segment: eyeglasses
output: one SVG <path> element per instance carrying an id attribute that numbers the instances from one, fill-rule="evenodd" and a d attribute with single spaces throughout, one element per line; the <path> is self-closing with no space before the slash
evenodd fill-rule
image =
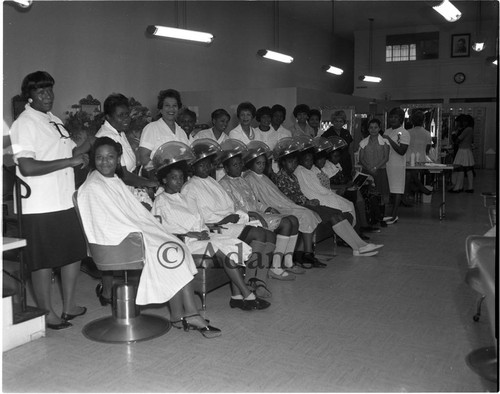
<path id="1" fill-rule="evenodd" d="M 53 121 L 48 122 L 52 124 L 53 124 L 56 128 L 60 135 L 61 139 L 69 139 L 70 137 L 63 134 L 59 126 L 61 126 L 64 130 L 64 125 L 60 123 L 57 123 Z"/>

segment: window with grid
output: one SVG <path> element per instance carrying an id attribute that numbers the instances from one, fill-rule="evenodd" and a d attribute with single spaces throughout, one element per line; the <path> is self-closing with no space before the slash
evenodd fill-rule
<path id="1" fill-rule="evenodd" d="M 434 59 L 438 58 L 439 40 L 439 32 L 431 32 L 427 33 L 410 34 L 386 36 L 386 62 L 394 62 L 411 61 L 429 59 Z"/>

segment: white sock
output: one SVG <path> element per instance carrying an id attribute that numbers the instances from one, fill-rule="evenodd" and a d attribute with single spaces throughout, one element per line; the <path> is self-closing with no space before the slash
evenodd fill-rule
<path id="1" fill-rule="evenodd" d="M 293 235 L 288 237 L 288 242 L 287 246 L 285 250 L 284 263 L 285 268 L 289 268 L 293 267 L 294 263 L 293 262 L 293 254 L 297 242 L 298 234 Z"/>
<path id="2" fill-rule="evenodd" d="M 282 261 L 289 241 L 289 237 L 287 236 L 279 235 L 278 233 L 276 240 L 275 248 L 272 261 L 272 266 L 273 272 L 278 273 L 277 271 L 279 270 L 283 271 L 282 268 Z"/>
<path id="3" fill-rule="evenodd" d="M 240 294 L 241 295 L 231 296 L 232 299 L 238 300 L 242 300 L 243 298 L 244 297 Z"/>
<path id="4" fill-rule="evenodd" d="M 243 299 L 248 300 L 255 300 L 256 298 L 255 294 L 252 291 L 248 296 Z"/>

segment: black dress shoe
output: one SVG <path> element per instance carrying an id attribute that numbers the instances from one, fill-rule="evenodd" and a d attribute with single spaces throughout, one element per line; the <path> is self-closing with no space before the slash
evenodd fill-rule
<path id="1" fill-rule="evenodd" d="M 101 281 L 96 287 L 95 292 L 96 290 L 96 295 L 98 298 L 102 306 L 109 305 L 107 304 L 111 305 L 112 303 L 112 298 L 107 298 L 102 295 L 103 291 L 103 286 Z"/>
<path id="2" fill-rule="evenodd" d="M 474 189 L 468 189 L 464 191 L 467 193 L 474 193 Z"/>
<path id="3" fill-rule="evenodd" d="M 61 318 L 62 319 L 66 321 L 66 322 L 75 318 L 83 315 L 87 312 L 87 308 L 85 307 L 84 306 L 82 312 L 78 313 L 79 314 L 74 314 L 62 313 Z"/>
<path id="4" fill-rule="evenodd" d="M 47 328 L 55 330 L 60 330 L 72 327 L 73 326 L 70 322 L 66 321 L 64 321 L 58 324 L 53 324 L 47 323 Z"/>
<path id="5" fill-rule="evenodd" d="M 260 310 L 268 308 L 271 304 L 267 301 L 264 300 L 257 297 L 256 298 L 255 300 L 235 299 L 231 298 L 230 303 L 230 307 L 233 308 L 238 308 L 246 311 L 255 310 Z"/>
<path id="6" fill-rule="evenodd" d="M 451 193 L 461 193 L 463 190 L 462 189 L 456 190 L 453 189 L 448 191 Z"/>
<path id="7" fill-rule="evenodd" d="M 362 240 L 366 240 L 365 241 L 370 239 L 369 237 L 362 233 L 359 235 Z"/>
<path id="8" fill-rule="evenodd" d="M 306 253 L 305 252 L 303 261 L 307 262 L 311 264 L 313 268 L 324 268 L 328 265 L 324 263 L 323 263 L 314 256 L 314 254 L 310 253 Z"/>

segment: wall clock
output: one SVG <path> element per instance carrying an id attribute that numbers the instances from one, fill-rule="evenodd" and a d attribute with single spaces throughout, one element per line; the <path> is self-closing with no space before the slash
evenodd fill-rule
<path id="1" fill-rule="evenodd" d="M 460 84 L 464 82 L 466 78 L 465 74 L 461 72 L 459 72 L 455 74 L 453 78 L 455 83 Z"/>

